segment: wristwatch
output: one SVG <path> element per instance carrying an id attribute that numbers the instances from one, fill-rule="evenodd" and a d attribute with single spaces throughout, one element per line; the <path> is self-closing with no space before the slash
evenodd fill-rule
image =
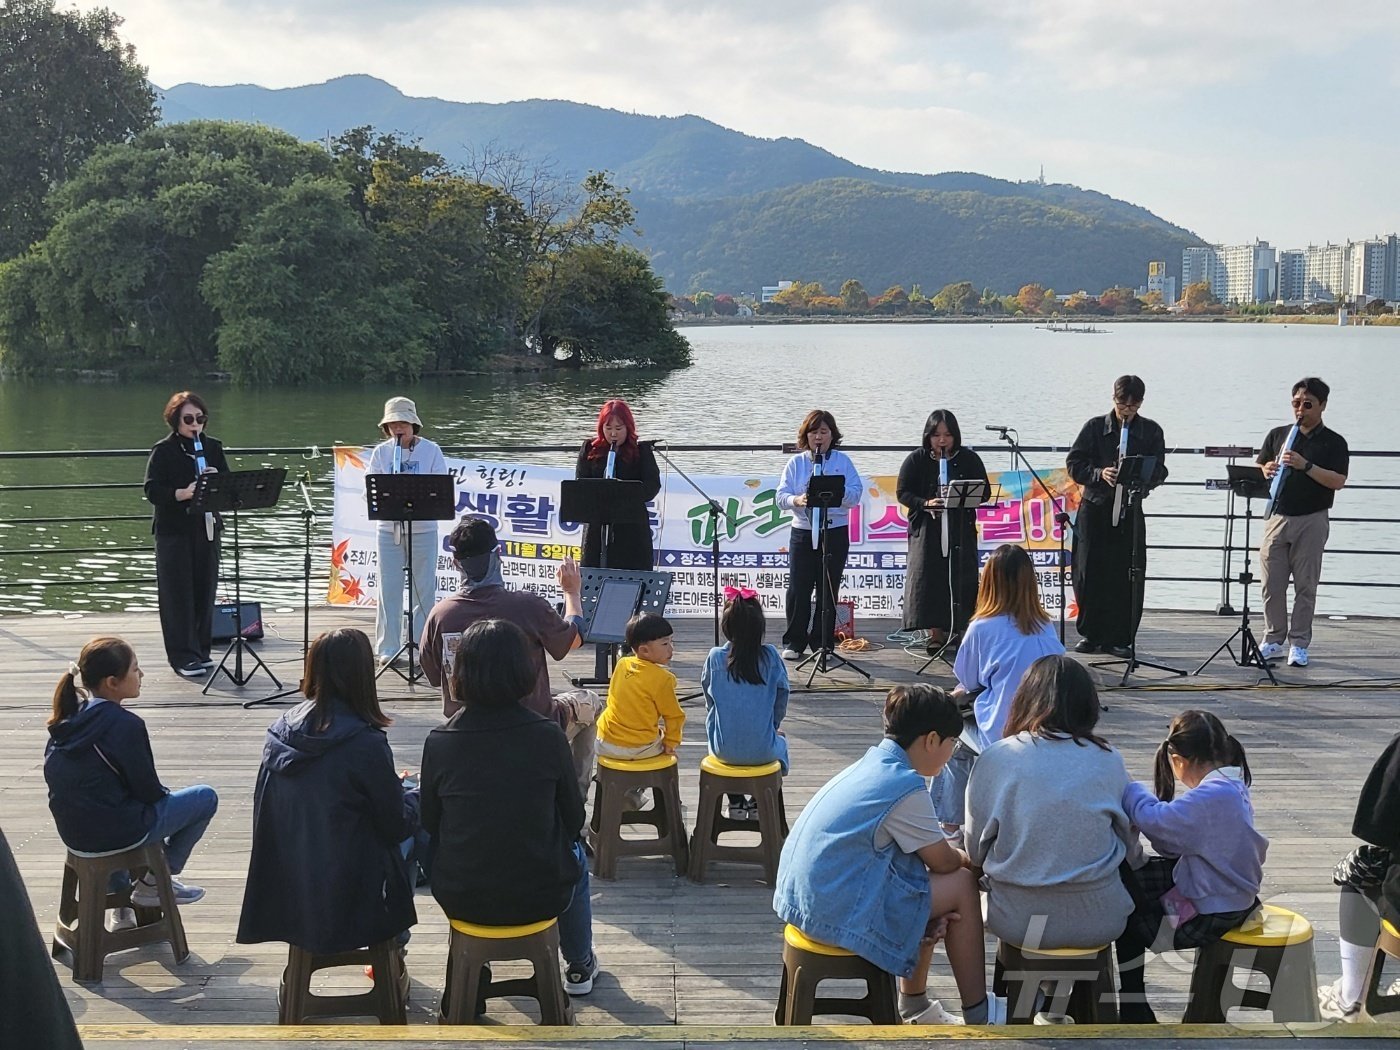
<path id="1" fill-rule="evenodd" d="M 1301 472 L 1305 475 L 1309 474 L 1314 464 L 1312 460 L 1305 460 L 1305 465 Z"/>

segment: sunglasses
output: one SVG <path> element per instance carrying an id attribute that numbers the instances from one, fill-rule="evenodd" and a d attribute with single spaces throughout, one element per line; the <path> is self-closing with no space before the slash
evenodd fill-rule
<path id="1" fill-rule="evenodd" d="M 197 424 L 202 425 L 207 422 L 207 416 L 203 414 L 194 415 L 190 414 L 184 414 L 181 418 L 183 423 L 187 425 Z"/>
<path id="2" fill-rule="evenodd" d="M 1309 399 L 1295 399 L 1297 398 L 1291 400 L 1291 405 L 1296 408 L 1301 408 L 1305 410 L 1310 410 L 1314 407 L 1315 402 Z"/>
<path id="3" fill-rule="evenodd" d="M 1142 401 L 1132 401 L 1115 398 L 1114 400 L 1114 404 L 1122 407 L 1140 408 Z"/>

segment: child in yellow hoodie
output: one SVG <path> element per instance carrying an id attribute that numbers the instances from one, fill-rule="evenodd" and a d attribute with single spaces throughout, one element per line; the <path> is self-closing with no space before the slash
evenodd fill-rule
<path id="1" fill-rule="evenodd" d="M 625 636 L 633 655 L 620 658 L 610 680 L 606 707 L 597 719 L 597 754 L 612 758 L 637 759 L 675 753 L 681 738 L 685 717 L 676 697 L 676 676 L 666 668 L 674 656 L 673 628 L 666 619 L 652 612 L 635 615 L 628 623 Z"/>

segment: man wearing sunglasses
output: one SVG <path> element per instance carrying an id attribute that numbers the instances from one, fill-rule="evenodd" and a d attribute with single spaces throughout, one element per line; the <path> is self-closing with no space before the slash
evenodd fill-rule
<path id="1" fill-rule="evenodd" d="M 1260 553 L 1266 641 L 1259 648 L 1264 660 L 1282 656 L 1287 638 L 1289 666 L 1307 667 L 1322 556 L 1329 533 L 1329 513 L 1336 491 L 1346 484 L 1350 453 L 1345 438 L 1323 425 L 1322 417 L 1331 388 L 1319 377 L 1305 377 L 1293 385 L 1291 407 L 1299 431 L 1290 449 L 1283 449 L 1293 425 L 1275 427 L 1265 436 L 1257 461 L 1271 480 L 1281 468 L 1289 468 L 1273 511 L 1266 523 Z M 1287 591 L 1290 575 L 1295 591 L 1291 618 L 1287 606 Z"/>

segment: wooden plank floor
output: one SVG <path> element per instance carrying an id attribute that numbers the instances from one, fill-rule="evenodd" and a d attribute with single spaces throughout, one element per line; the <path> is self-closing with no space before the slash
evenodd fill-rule
<path id="1" fill-rule="evenodd" d="M 78 1024 L 271 1024 L 285 945 L 239 945 L 234 940 L 249 852 L 252 792 L 265 728 L 282 708 L 242 709 L 237 702 L 272 691 L 261 674 L 241 692 L 218 688 L 207 698 L 164 666 L 154 614 L 0 617 L 0 821 L 15 853 L 45 936 L 54 928 L 63 852 L 48 813 L 42 767 L 49 699 L 57 677 L 89 637 L 116 632 L 133 642 L 147 672 L 144 695 L 132 705 L 149 724 L 158 767 L 167 785 L 209 782 L 221 795 L 221 809 L 186 870 L 209 894 L 183 912 L 193 955 L 178 967 L 161 945 L 110 957 L 102 985 L 78 986 L 62 965 L 57 968 Z M 1254 674 L 1219 659 L 1202 678 L 1169 679 L 1147 670 L 1126 689 L 1108 691 L 1103 731 L 1124 752 L 1134 776 L 1150 779 L 1151 755 L 1173 713 L 1190 705 L 1213 709 L 1246 745 L 1254 771 L 1258 824 L 1271 841 L 1264 896 L 1308 916 L 1316 926 L 1319 979 L 1327 983 L 1337 974 L 1336 897 L 1329 871 L 1352 844 L 1348 831 L 1358 787 L 1378 751 L 1400 725 L 1400 626 L 1392 620 L 1319 622 L 1310 669 L 1280 669 L 1285 688 L 1254 688 Z M 582 1025 L 761 1025 L 771 1023 L 780 963 L 781 928 L 771 911 L 771 894 L 747 867 L 720 867 L 703 887 L 674 877 L 666 860 L 622 860 L 617 881 L 593 881 L 595 937 L 603 972 L 592 995 L 576 1002 Z M 852 688 L 855 678 L 837 671 L 811 691 L 796 688 L 786 725 L 793 761 L 785 792 L 791 818 L 825 780 L 878 739 L 883 689 L 910 678 L 921 662 L 892 644 L 857 658 L 877 676 L 876 688 Z M 1192 668 L 1234 629 L 1235 621 L 1194 614 L 1148 613 L 1139 641 L 1143 656 Z M 408 955 L 414 1023 L 431 1021 L 444 977 L 447 920 L 425 889 Z M 399 766 L 417 768 L 424 736 L 440 719 L 434 690 L 383 679 L 386 707 L 396 720 L 388 732 Z M 281 678 L 294 684 L 299 669 L 300 610 L 269 611 L 269 636 L 259 648 Z M 1168 956 L 1152 960 L 1147 979 L 1162 1019 L 1179 1018 L 1191 959 Z M 682 794 L 694 819 L 699 759 L 705 752 L 702 702 L 693 701 L 682 751 Z M 711 637 L 709 621 L 679 621 L 676 672 L 692 689 Z M 364 611 L 313 609 L 313 633 L 337 625 L 372 626 Z M 951 977 L 941 951 L 933 969 L 932 990 L 956 1007 Z M 364 977 L 347 969 L 326 976 L 325 990 L 362 990 Z M 592 654 L 580 651 L 553 669 L 555 682 L 588 669 Z M 513 1004 L 495 1001 L 489 1016 L 506 1024 L 527 1019 Z M 879 641 L 895 624 L 868 620 L 859 625 L 867 637 Z"/>

